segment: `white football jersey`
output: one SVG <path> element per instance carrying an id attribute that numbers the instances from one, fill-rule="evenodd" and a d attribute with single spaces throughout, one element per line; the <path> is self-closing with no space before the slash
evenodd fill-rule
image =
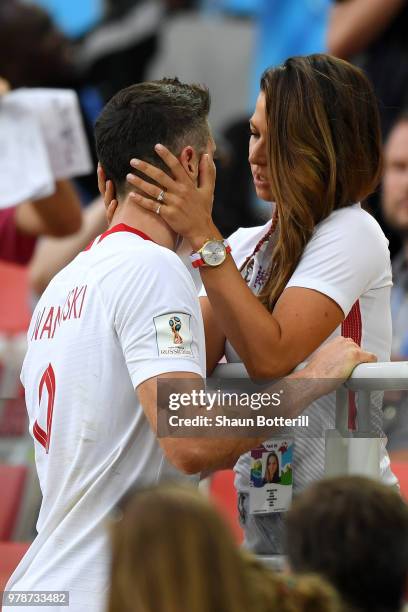
<path id="1" fill-rule="evenodd" d="M 9 581 L 6 589 L 70 591 L 70 612 L 103 611 L 109 579 L 109 546 L 107 527 L 110 512 L 132 485 L 156 483 L 162 479 L 180 477 L 197 482 L 197 477 L 183 476 L 168 463 L 151 429 L 135 392 L 138 385 L 150 378 L 167 372 L 186 371 L 205 377 L 205 348 L 203 324 L 195 287 L 188 271 L 175 253 L 154 243 L 144 234 L 125 224 L 119 224 L 100 236 L 53 279 L 35 309 L 28 333 L 28 346 L 21 377 L 25 388 L 30 427 L 35 443 L 35 459 L 43 498 L 37 525 L 38 535 Z M 57 606 L 43 610 L 67 610 Z"/>
<path id="2" fill-rule="evenodd" d="M 359 203 L 335 211 L 317 225 L 287 286 L 312 289 L 326 295 L 340 306 L 346 318 L 323 344 L 340 335 L 351 338 L 365 350 L 375 353 L 381 362 L 390 360 L 392 333 L 391 328 L 390 294 L 392 283 L 392 277 L 388 242 L 380 227 L 373 217 L 361 208 Z M 311 482 L 324 476 L 324 438 L 321 430 L 334 429 L 335 393 L 317 399 L 305 414 L 309 415 L 308 436 L 300 436 L 296 439 L 293 464 L 294 492 L 298 493 Z M 241 228 L 228 238 L 236 264 L 239 268 L 270 228 L 270 220 L 265 226 L 254 228 Z M 240 458 L 235 467 L 237 489 L 242 492 L 249 492 L 250 470 L 249 453 Z M 377 392 L 371 395 L 372 409 L 371 424 L 378 435 L 382 436 L 382 393 Z M 383 437 L 380 450 L 380 473 L 384 482 L 391 485 L 398 482 L 390 469 L 390 462 Z M 226 347 L 227 362 L 241 361 L 228 341 Z M 356 403 L 354 396 L 351 402 Z"/>

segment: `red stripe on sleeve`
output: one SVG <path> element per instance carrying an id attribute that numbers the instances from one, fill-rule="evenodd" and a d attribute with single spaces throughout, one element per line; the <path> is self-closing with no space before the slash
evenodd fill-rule
<path id="1" fill-rule="evenodd" d="M 362 321 L 359 300 L 353 306 L 345 320 L 342 322 L 341 331 L 342 336 L 353 339 L 352 340 L 361 347 L 362 331 Z M 349 403 L 348 426 L 350 430 L 356 430 L 356 425 L 357 409 L 356 405 L 355 392 L 349 391 L 348 398 L 349 396 Z"/>

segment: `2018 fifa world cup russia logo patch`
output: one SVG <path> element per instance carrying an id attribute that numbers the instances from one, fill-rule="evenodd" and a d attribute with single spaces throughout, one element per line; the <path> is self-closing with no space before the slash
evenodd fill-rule
<path id="1" fill-rule="evenodd" d="M 181 335 L 179 333 L 181 329 L 182 325 L 180 317 L 174 316 L 169 320 L 169 325 L 173 334 L 173 343 L 176 344 L 181 344 L 183 343 L 183 339 Z"/>
<path id="2" fill-rule="evenodd" d="M 193 351 L 192 346 L 193 340 L 192 331 L 191 314 L 187 313 L 170 311 L 156 316 L 153 319 L 155 329 L 157 346 L 158 352 L 158 356 L 164 358 L 176 358 L 188 356 L 193 357 Z"/>

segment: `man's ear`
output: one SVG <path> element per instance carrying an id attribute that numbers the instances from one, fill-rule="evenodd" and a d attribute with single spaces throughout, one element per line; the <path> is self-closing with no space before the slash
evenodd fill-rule
<path id="1" fill-rule="evenodd" d="M 115 190 L 113 181 L 109 180 L 106 183 L 106 188 L 104 200 L 106 211 L 108 223 L 110 225 L 112 221 L 114 215 L 118 206 L 118 201 L 115 197 Z"/>
<path id="2" fill-rule="evenodd" d="M 98 187 L 99 191 L 103 198 L 105 198 L 106 188 L 106 175 L 104 170 L 100 163 L 101 162 L 98 162 L 97 171 Z"/>
<path id="3" fill-rule="evenodd" d="M 199 163 L 199 158 L 194 148 L 190 146 L 186 146 L 180 153 L 179 160 L 183 167 L 186 172 L 193 182 L 196 182 L 198 177 Z"/>
<path id="4" fill-rule="evenodd" d="M 114 214 L 118 205 L 118 202 L 116 198 L 115 187 L 113 181 L 109 180 L 106 180 L 106 175 L 104 170 L 100 163 L 98 163 L 97 175 L 98 177 L 98 187 L 101 194 L 103 198 L 107 216 L 108 224 L 110 224 L 112 220 Z"/>

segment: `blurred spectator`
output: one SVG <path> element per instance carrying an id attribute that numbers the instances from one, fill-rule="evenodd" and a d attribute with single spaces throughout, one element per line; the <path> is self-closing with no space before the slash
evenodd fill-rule
<path id="1" fill-rule="evenodd" d="M 101 92 L 104 102 L 108 101 L 116 92 L 130 85 L 144 80 L 147 65 L 156 52 L 160 25 L 165 13 L 164 3 L 159 0 L 120 0 L 108 2 L 105 17 L 102 22 L 86 35 L 78 51 L 78 62 L 86 80 L 96 85 Z"/>
<path id="2" fill-rule="evenodd" d="M 236 120 L 249 116 L 248 96 L 250 80 L 252 50 L 256 34 L 254 23 L 249 20 L 239 20 L 227 14 L 222 15 L 218 18 L 204 18 L 196 12 L 175 14 L 168 19 L 161 33 L 157 55 L 149 67 L 147 75 L 148 80 L 160 79 L 164 76 L 178 76 L 181 81 L 203 83 L 209 88 L 212 98 L 210 122 L 217 137 L 226 127 Z"/>
<path id="3" fill-rule="evenodd" d="M 64 33 L 72 37 L 76 37 L 83 34 L 100 20 L 105 0 L 72 0 L 69 2 L 61 2 L 61 0 L 34 0 L 34 3 L 43 7 L 46 11 L 50 13 L 55 21 Z"/>
<path id="4" fill-rule="evenodd" d="M 329 53 L 345 59 L 352 60 L 365 70 L 373 84 L 380 103 L 380 110 L 383 133 L 386 136 L 397 117 L 408 102 L 408 5 L 406 0 L 341 0 L 336 0 L 332 9 L 327 38 Z"/>
<path id="5" fill-rule="evenodd" d="M 0 78 L 0 96 L 5 94 L 10 90 L 10 86 L 8 82 L 8 81 L 1 77 Z"/>
<path id="6" fill-rule="evenodd" d="M 15 207 L 0 210 L 0 260 L 16 263 L 23 265 L 29 262 L 33 254 L 38 236 L 47 235 L 58 237 L 66 236 L 78 231 L 81 225 L 81 216 L 80 203 L 75 191 L 68 180 L 57 181 L 55 193 L 51 196 L 33 201 L 27 201 Z M 7 93 L 10 88 L 9 80 L 0 77 L 0 96 Z"/>
<path id="7" fill-rule="evenodd" d="M 157 79 L 165 75 L 177 75 L 182 81 L 205 83 L 211 91 L 212 101 L 210 121 L 217 143 L 217 181 L 214 204 L 214 217 L 224 235 L 231 235 L 238 227 L 259 225 L 264 222 L 261 208 L 252 208 L 253 186 L 248 161 L 249 124 L 248 101 L 252 55 L 256 32 L 254 22 L 248 19 L 237 19 L 229 14 L 219 14 L 217 18 L 204 17 L 192 12 L 171 16 L 162 32 L 158 53 L 148 70 L 148 79 Z"/>
<path id="8" fill-rule="evenodd" d="M 85 79 L 97 86 L 106 102 L 118 91 L 132 84 L 146 80 L 146 72 L 158 49 L 159 41 L 162 31 L 167 26 L 166 17 L 170 14 L 194 8 L 195 0 L 107 0 L 105 8 L 105 15 L 102 21 L 85 36 L 78 51 L 78 61 Z M 166 75 L 162 73 L 159 78 Z"/>
<path id="9" fill-rule="evenodd" d="M 93 156 L 93 160 L 96 167 L 96 156 L 94 151 L 93 128 L 93 120 L 103 106 L 95 91 L 84 87 L 85 84 L 79 76 L 74 59 L 74 49 L 72 44 L 57 28 L 49 16 L 42 8 L 16 0 L 3 0 L 0 4 L 0 73 L 10 84 L 12 90 L 21 87 L 42 87 L 74 89 L 79 96 L 85 127 Z M 84 194 L 85 199 L 98 196 L 95 173 L 86 176 L 76 179 Z"/>
<path id="10" fill-rule="evenodd" d="M 382 212 L 386 222 L 396 233 L 402 244 L 402 248 L 393 261 L 393 286 L 391 296 L 391 307 L 393 326 L 392 358 L 396 360 L 408 360 L 408 354 L 408 112 L 401 115 L 392 129 L 385 144 L 384 154 L 385 162 L 382 195 Z M 384 397 L 384 429 L 388 439 L 388 449 L 393 458 L 401 459 L 408 457 L 408 398 L 406 392 L 387 392 Z"/>
<path id="11" fill-rule="evenodd" d="M 113 530 L 113 552 L 111 568 L 111 588 L 107 612 L 178 612 L 184 610 L 191 612 L 268 612 L 275 610 L 281 612 L 333 612 L 339 610 L 335 594 L 322 580 L 312 577 L 290 580 L 273 572 L 260 564 L 256 559 L 239 550 L 222 518 L 195 490 L 173 485 L 163 485 L 141 491 L 127 498 L 123 511 L 118 513 Z"/>
<path id="12" fill-rule="evenodd" d="M 383 212 L 386 222 L 401 236 L 402 248 L 393 261 L 393 287 L 391 300 L 393 324 L 393 344 L 392 351 L 395 359 L 408 359 L 408 112 L 401 116 L 392 129 L 385 145 L 385 164 L 382 195 Z"/>
<path id="13" fill-rule="evenodd" d="M 264 70 L 270 66 L 278 65 L 291 56 L 313 54 L 327 51 L 325 38 L 330 4 L 331 0 L 302 0 L 295 2 L 283 2 L 279 0 L 258 0 L 258 31 L 255 64 L 255 70 L 253 74 L 252 89 L 252 104 L 255 105 L 259 90 L 259 81 Z"/>
<path id="14" fill-rule="evenodd" d="M 22 87 L 71 87 L 75 81 L 76 75 L 73 61 L 72 48 L 67 39 L 57 30 L 48 14 L 41 8 L 23 3 L 19 0 L 2 0 L 0 7 L 0 73 L 10 83 L 11 89 Z"/>
<path id="15" fill-rule="evenodd" d="M 327 37 L 329 53 L 351 61 L 364 69 L 373 84 L 379 103 L 382 131 L 385 139 L 403 108 L 408 107 L 408 4 L 406 0 L 335 0 L 332 8 Z M 384 228 L 385 223 L 382 215 L 379 194 L 370 197 L 367 204 L 371 211 Z M 392 257 L 402 246 L 397 235 L 386 227 L 385 231 L 390 240 L 390 248 Z"/>
<path id="16" fill-rule="evenodd" d="M 261 0 L 200 0 L 199 5 L 200 9 L 203 14 L 215 14 L 223 11 L 227 11 L 234 14 L 246 16 L 247 15 L 253 15 L 257 14 Z"/>
<path id="17" fill-rule="evenodd" d="M 11 208 L 0 210 L 0 260 L 12 263 L 23 265 L 29 262 L 34 252 L 36 241 L 36 237 L 32 236 L 20 231 L 18 225 L 16 218 L 16 208 Z"/>
<path id="18" fill-rule="evenodd" d="M 141 0 L 105 0 L 106 13 L 111 16 L 115 15 L 118 16 L 125 14 L 130 9 L 141 2 Z M 159 0 L 165 10 L 170 13 L 175 11 L 192 9 L 196 8 L 197 0 Z"/>
<path id="19" fill-rule="evenodd" d="M 83 219 L 81 228 L 74 235 L 61 239 L 56 239 L 48 238 L 41 240 L 30 263 L 29 272 L 29 277 L 31 288 L 36 296 L 40 296 L 48 285 L 51 279 L 97 236 L 105 231 L 107 227 L 107 220 L 105 208 L 101 198 L 97 198 L 94 202 L 87 207 L 83 214 Z"/>
<path id="20" fill-rule="evenodd" d="M 408 508 L 395 489 L 374 481 L 358 476 L 323 480 L 312 485 L 295 500 L 287 516 L 287 547 L 289 564 L 294 572 L 315 572 L 325 577 L 336 587 L 350 610 L 361 612 L 397 612 L 401 610 L 408 579 Z"/>
<path id="21" fill-rule="evenodd" d="M 79 230 L 81 226 L 81 213 L 80 202 L 74 189 L 69 181 L 57 181 L 55 193 L 51 196 L 33 201 L 27 201 L 15 207 L 0 210 L 0 260 L 22 264 L 28 263 L 32 257 L 38 236 L 47 235 L 58 237 L 67 236 Z"/>

